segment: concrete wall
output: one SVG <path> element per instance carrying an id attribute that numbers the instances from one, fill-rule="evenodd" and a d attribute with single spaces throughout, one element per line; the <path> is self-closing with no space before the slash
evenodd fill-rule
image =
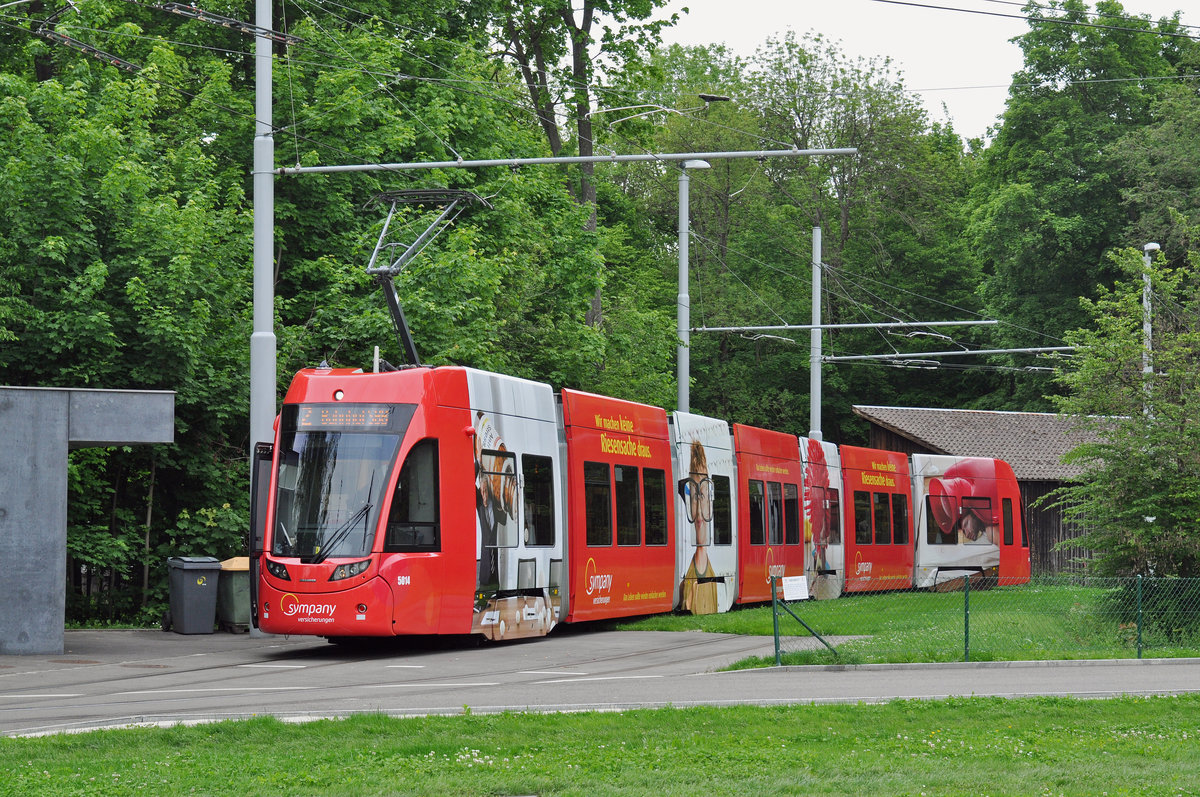
<path id="1" fill-rule="evenodd" d="M 118 391 L 45 388 L 0 387 L 0 608 L 0 654 L 63 653 L 64 641 L 66 574 L 67 457 L 69 448 L 174 442 L 174 392 L 164 391 Z"/>

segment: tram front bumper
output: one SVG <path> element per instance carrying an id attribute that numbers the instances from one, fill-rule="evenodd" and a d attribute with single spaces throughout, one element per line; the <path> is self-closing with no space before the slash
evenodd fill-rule
<path id="1" fill-rule="evenodd" d="M 266 633 L 330 636 L 389 636 L 393 634 L 393 596 L 388 586 L 381 578 L 373 578 L 345 590 L 323 592 L 285 591 L 266 584 L 259 587 L 259 627 Z"/>

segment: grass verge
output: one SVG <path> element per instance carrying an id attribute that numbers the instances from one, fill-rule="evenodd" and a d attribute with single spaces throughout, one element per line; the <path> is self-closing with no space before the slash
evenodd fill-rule
<path id="1" fill-rule="evenodd" d="M 1194 793 L 1200 780 L 1200 696 L 1105 700 L 964 698 L 937 702 L 903 700 L 879 705 L 700 708 L 550 715 L 522 714 L 396 719 L 372 715 L 292 726 L 269 718 L 169 729 L 124 729 L 29 739 L 0 738 L 0 795 L 250 794 L 327 795 L 470 795 L 919 794 L 972 793 L 1009 794 Z"/>

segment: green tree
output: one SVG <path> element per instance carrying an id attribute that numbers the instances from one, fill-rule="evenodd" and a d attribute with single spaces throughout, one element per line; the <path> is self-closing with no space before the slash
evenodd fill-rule
<path id="1" fill-rule="evenodd" d="M 1096 298 L 1082 300 L 1090 325 L 1067 335 L 1078 351 L 1060 368 L 1058 378 L 1066 392 L 1055 400 L 1059 410 L 1076 416 L 1096 437 L 1096 442 L 1081 446 L 1069 456 L 1085 469 L 1078 481 L 1059 490 L 1056 497 L 1070 518 L 1087 531 L 1071 543 L 1092 551 L 1089 567 L 1101 575 L 1200 576 L 1200 538 L 1194 523 L 1200 512 L 1200 433 L 1194 420 L 1200 410 L 1200 336 L 1194 321 L 1200 311 L 1200 253 L 1191 251 L 1184 266 L 1172 269 L 1160 261 L 1149 271 L 1153 287 L 1153 331 L 1149 350 L 1143 335 L 1143 258 L 1136 249 L 1115 251 L 1110 266 L 1123 276 L 1111 289 L 1101 289 Z M 1147 360 L 1152 371 L 1143 373 Z"/>
<path id="2" fill-rule="evenodd" d="M 1097 285 L 1111 284 L 1116 275 L 1103 253 L 1122 242 L 1127 223 L 1121 205 L 1122 167 L 1112 144 L 1151 122 L 1153 102 L 1165 84 L 1159 79 L 1177 74 L 1180 40 L 1158 34 L 1178 29 L 1176 23 L 1129 17 L 1119 2 L 1107 0 L 1097 3 L 1094 15 L 1082 0 L 1053 0 L 1047 5 L 1026 5 L 1031 30 L 1017 39 L 1024 54 L 1024 67 L 1015 74 L 1001 125 L 986 152 L 972 194 L 970 240 L 986 271 L 981 294 L 990 315 L 1009 323 L 998 338 L 1007 348 L 1059 344 L 1064 331 L 1080 327 L 1086 317 L 1079 298 L 1094 296 Z M 1041 384 L 1026 380 L 1008 385 L 1012 408 L 1042 409 Z"/>
<path id="3" fill-rule="evenodd" d="M 3 298 L 0 302 L 0 375 L 11 384 L 84 387 L 170 389 L 176 391 L 176 446 L 153 449 L 123 449 L 73 454 L 69 543 L 76 579 L 102 572 L 122 604 L 106 606 L 105 612 L 126 613 L 140 604 L 141 564 L 153 546 L 144 533 L 147 521 L 161 529 L 185 507 L 220 505 L 229 500 L 222 485 L 244 456 L 244 431 L 237 405 L 245 384 L 239 364 L 248 271 L 242 258 L 249 228 L 241 183 L 223 184 L 219 162 L 207 152 L 201 111 L 162 85 L 162 78 L 187 72 L 187 64 L 153 40 L 141 44 L 142 73 L 134 78 L 79 56 L 58 66 L 58 77 L 37 82 L 34 75 L 0 74 L 0 164 L 0 190 L 9 202 L 0 228 Z M 202 93 L 227 91 L 228 70 L 198 74 Z"/>
<path id="4" fill-rule="evenodd" d="M 1130 221 L 1125 239 L 1131 242 L 1159 242 L 1169 262 L 1178 263 L 1185 260 L 1190 243 L 1189 234 L 1200 222 L 1200 164 L 1195 156 L 1194 143 L 1200 139 L 1200 104 L 1195 79 L 1186 79 L 1165 88 L 1161 97 L 1152 107 L 1153 122 L 1127 134 L 1112 147 L 1112 155 L 1122 166 L 1124 208 Z M 1180 66 L 1193 75 L 1200 66 L 1200 45 L 1191 48 Z"/>
<path id="5" fill-rule="evenodd" d="M 673 23 L 677 16 L 655 20 L 651 15 L 665 4 L 665 0 L 585 0 L 578 6 L 564 0 L 541 2 L 521 2 L 517 0 L 497 0 L 492 5 L 498 39 L 504 44 L 504 56 L 515 64 L 553 156 L 560 156 L 568 146 L 583 158 L 595 155 L 592 118 L 593 102 L 602 74 L 615 75 L 638 69 L 639 60 L 660 40 L 660 29 Z M 570 182 L 576 200 L 588 208 L 587 229 L 595 230 L 597 194 L 594 163 L 580 163 L 576 179 Z M 603 295 L 598 286 L 588 313 L 588 323 L 598 325 L 603 319 Z M 574 141 L 564 140 L 560 126 L 559 113 L 565 115 L 574 129 Z"/>

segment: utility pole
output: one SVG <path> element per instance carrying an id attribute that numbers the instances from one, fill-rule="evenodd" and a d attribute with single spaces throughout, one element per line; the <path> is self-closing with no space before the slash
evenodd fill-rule
<path id="1" fill-rule="evenodd" d="M 814 227 L 812 231 L 812 304 L 811 315 L 813 327 L 810 331 L 810 438 L 819 441 L 823 440 L 821 411 L 822 389 L 821 357 L 822 353 L 821 323 L 822 317 L 822 281 L 821 268 L 822 246 L 822 231 L 820 227 Z"/>
<path id="2" fill-rule="evenodd" d="M 272 69 L 273 43 L 268 34 L 272 28 L 272 0 L 256 0 L 255 75 L 255 108 L 256 130 L 253 152 L 253 330 L 250 342 L 250 453 L 253 458 L 256 443 L 272 443 L 276 403 L 276 337 L 273 330 L 274 230 L 274 149 L 272 113 Z"/>
<path id="3" fill-rule="evenodd" d="M 690 406 L 690 301 L 689 288 L 690 184 L 689 169 L 709 169 L 711 164 L 704 160 L 686 160 L 681 165 L 678 192 L 678 283 L 677 306 L 677 332 L 680 342 L 677 348 L 677 410 L 688 413 Z"/>

